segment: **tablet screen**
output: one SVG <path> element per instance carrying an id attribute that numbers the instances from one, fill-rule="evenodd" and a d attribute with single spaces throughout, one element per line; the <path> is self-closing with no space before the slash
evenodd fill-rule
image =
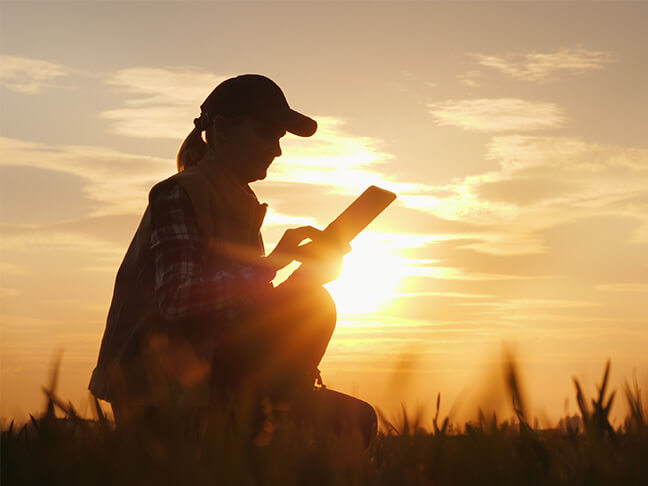
<path id="1" fill-rule="evenodd" d="M 327 243 L 336 244 L 345 244 L 349 243 L 370 223 L 386 208 L 396 199 L 396 194 L 376 186 L 370 186 L 349 206 L 333 221 L 324 229 L 322 235 Z"/>

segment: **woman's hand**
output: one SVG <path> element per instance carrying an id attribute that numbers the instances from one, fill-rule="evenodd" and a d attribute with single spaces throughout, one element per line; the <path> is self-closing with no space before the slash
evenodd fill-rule
<path id="1" fill-rule="evenodd" d="M 339 254 L 331 255 L 326 259 L 314 260 L 310 260 L 306 263 L 302 263 L 291 275 L 287 281 L 290 281 L 310 286 L 320 286 L 333 281 L 337 279 L 341 272 L 343 260 L 343 256 L 340 252 Z"/>
<path id="2" fill-rule="evenodd" d="M 343 257 L 352 250 L 350 244 L 336 245 L 332 245 L 319 241 L 315 241 L 299 247 L 300 253 L 297 259 L 303 263 L 291 276 L 289 280 L 306 284 L 319 286 L 336 280 L 339 276 L 342 269 Z"/>
<path id="3" fill-rule="evenodd" d="M 299 257 L 300 252 L 298 247 L 306 240 L 315 240 L 322 231 L 310 226 L 305 226 L 286 230 L 274 249 L 266 258 L 267 264 L 276 271 L 283 268 Z"/>

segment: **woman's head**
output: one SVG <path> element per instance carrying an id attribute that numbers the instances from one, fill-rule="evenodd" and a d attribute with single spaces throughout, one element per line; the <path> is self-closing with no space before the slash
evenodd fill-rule
<path id="1" fill-rule="evenodd" d="M 286 132 L 284 129 L 272 122 L 258 118 L 252 115 L 241 115 L 231 118 L 225 118 L 220 114 L 205 132 L 206 138 L 210 147 L 216 152 L 217 156 L 235 178 L 244 183 L 248 183 L 266 178 L 267 170 L 275 158 L 281 156 L 280 138 L 284 136 Z"/>
<path id="2" fill-rule="evenodd" d="M 233 158 L 232 163 L 240 163 L 262 166 L 272 152 L 272 158 L 281 155 L 278 140 L 287 131 L 303 137 L 311 136 L 316 130 L 318 124 L 310 118 L 291 109 L 281 89 L 269 78 L 259 75 L 247 74 L 228 79 L 217 86 L 201 105 L 201 116 L 194 120 L 194 128 L 182 144 L 177 158 L 178 170 L 181 171 L 197 163 L 204 155 L 208 147 L 220 151 Z M 201 135 L 204 130 L 206 138 L 206 144 Z M 259 160 L 249 160 L 255 157 Z"/>

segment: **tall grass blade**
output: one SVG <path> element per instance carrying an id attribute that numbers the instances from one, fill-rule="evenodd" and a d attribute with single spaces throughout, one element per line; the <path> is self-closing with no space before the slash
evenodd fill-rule
<path id="1" fill-rule="evenodd" d="M 633 384 L 633 388 L 631 388 L 629 383 L 625 381 L 624 389 L 626 400 L 630 413 L 625 422 L 626 430 L 636 432 L 645 432 L 648 421 L 648 416 L 644 410 L 641 393 L 635 375 Z"/>
<path id="2" fill-rule="evenodd" d="M 590 422 L 590 412 L 586 403 L 582 389 L 577 379 L 573 377 L 573 381 L 576 389 L 576 397 L 578 406 L 581 413 L 582 422 L 586 427 Z"/>

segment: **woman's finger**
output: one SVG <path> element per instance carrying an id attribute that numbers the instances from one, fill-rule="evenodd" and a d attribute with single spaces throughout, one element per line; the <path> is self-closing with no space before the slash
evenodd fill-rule
<path id="1" fill-rule="evenodd" d="M 296 246 L 302 243 L 304 240 L 308 239 L 315 240 L 320 233 L 322 231 L 312 226 L 303 226 L 289 230 L 288 229 L 286 233 L 290 232 L 290 242 Z"/>

